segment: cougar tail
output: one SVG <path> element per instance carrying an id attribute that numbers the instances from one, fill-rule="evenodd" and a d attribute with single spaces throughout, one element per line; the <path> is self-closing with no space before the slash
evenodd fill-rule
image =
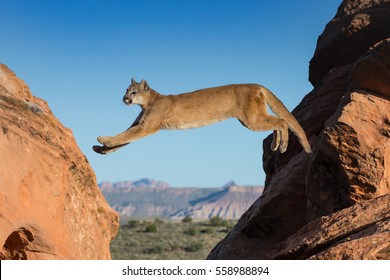
<path id="1" fill-rule="evenodd" d="M 263 93 L 267 103 L 271 109 L 277 116 L 282 118 L 286 121 L 288 126 L 298 138 L 299 141 L 306 153 L 311 153 L 311 148 L 305 133 L 303 129 L 292 114 L 288 110 L 284 105 L 271 91 L 264 87 L 261 87 L 261 92 Z"/>

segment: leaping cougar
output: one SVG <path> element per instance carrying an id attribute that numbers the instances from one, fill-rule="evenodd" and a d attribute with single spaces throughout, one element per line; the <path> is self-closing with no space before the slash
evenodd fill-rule
<path id="1" fill-rule="evenodd" d="M 115 136 L 109 137 L 98 136 L 97 140 L 104 146 L 94 146 L 93 151 L 102 154 L 108 154 L 136 140 L 155 133 L 162 129 L 186 129 L 204 126 L 230 118 L 236 118 L 246 127 L 255 131 L 273 130 L 273 140 L 270 147 L 275 152 L 278 148 L 282 154 L 286 151 L 288 144 L 288 127 L 294 132 L 303 148 L 308 153 L 312 152 L 304 131 L 297 121 L 278 98 L 270 91 L 261 85 L 253 84 L 236 84 L 198 90 L 193 92 L 174 95 L 162 95 L 150 88 L 147 82 L 143 80 L 138 84 L 133 78 L 123 98 L 123 102 L 128 105 L 137 104 L 141 106 L 142 110 L 132 125 L 125 131 Z M 267 114 L 266 103 L 277 116 L 277 117 Z"/>

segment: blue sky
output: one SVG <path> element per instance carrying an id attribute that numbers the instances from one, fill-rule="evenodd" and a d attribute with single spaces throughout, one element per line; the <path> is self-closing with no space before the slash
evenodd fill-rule
<path id="1" fill-rule="evenodd" d="M 91 149 L 99 135 L 114 135 L 128 128 L 140 111 L 139 107 L 122 105 L 121 100 L 132 76 L 137 80 L 146 79 L 152 88 L 163 94 L 174 94 L 196 90 L 202 88 L 237 83 L 259 83 L 271 89 L 291 111 L 312 88 L 308 80 L 308 63 L 314 52 L 317 38 L 334 15 L 341 0 L 279 0 L 236 1 L 224 0 L 168 0 L 108 1 L 38 0 L 32 1 L 2 0 L 0 12 L 0 63 L 4 63 L 29 85 L 33 94 L 46 100 L 54 113 L 67 127 L 71 128 L 81 149 L 92 165 L 99 181 L 133 180 L 145 177 L 166 181 L 175 186 L 220 186 L 232 179 L 241 184 L 264 184 L 264 175 L 262 164 L 262 141 L 270 132 L 258 133 L 247 130 L 233 119 L 207 127 L 189 130 L 163 131 L 135 142 L 112 154 L 104 156 L 96 154 Z"/>

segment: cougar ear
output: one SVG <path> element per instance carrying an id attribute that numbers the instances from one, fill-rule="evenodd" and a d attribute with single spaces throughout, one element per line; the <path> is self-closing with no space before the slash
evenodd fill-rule
<path id="1" fill-rule="evenodd" d="M 135 82 L 134 78 L 131 78 L 131 84 L 136 84 L 136 80 Z"/>
<path id="2" fill-rule="evenodd" d="M 149 90 L 149 86 L 146 80 L 143 79 L 140 83 L 140 84 L 143 88 L 145 90 Z"/>

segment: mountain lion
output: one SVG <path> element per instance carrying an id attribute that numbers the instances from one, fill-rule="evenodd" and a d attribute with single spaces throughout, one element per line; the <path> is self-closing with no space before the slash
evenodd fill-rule
<path id="1" fill-rule="evenodd" d="M 112 137 L 97 137 L 97 141 L 104 146 L 94 146 L 93 151 L 102 154 L 108 154 L 136 140 L 155 133 L 162 129 L 186 129 L 204 126 L 230 118 L 236 118 L 246 127 L 255 131 L 273 130 L 273 140 L 270 147 L 275 152 L 278 148 L 282 154 L 286 151 L 288 143 L 288 127 L 294 132 L 303 148 L 309 154 L 311 149 L 303 129 L 279 99 L 270 91 L 261 85 L 253 84 L 245 84 L 229 85 L 199 90 L 193 92 L 174 95 L 162 95 L 150 88 L 147 82 L 143 80 L 138 84 L 133 78 L 123 98 L 123 102 L 128 105 L 137 104 L 143 109 L 132 125 L 127 130 Z M 277 116 L 277 117 L 267 114 L 266 103 Z"/>

